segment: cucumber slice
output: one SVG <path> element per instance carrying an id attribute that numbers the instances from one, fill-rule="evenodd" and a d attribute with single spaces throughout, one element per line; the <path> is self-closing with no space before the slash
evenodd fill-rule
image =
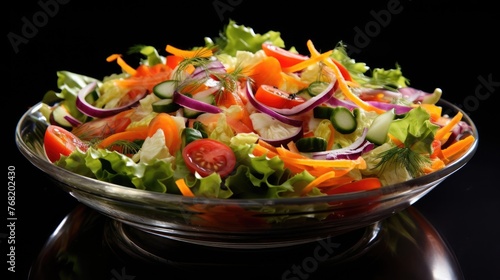
<path id="1" fill-rule="evenodd" d="M 368 129 L 366 137 L 367 140 L 377 145 L 381 145 L 386 142 L 390 125 L 394 119 L 396 114 L 393 108 L 383 113 L 375 118 L 371 125 Z"/>
<path id="2" fill-rule="evenodd" d="M 56 106 L 52 112 L 50 118 L 57 124 L 65 128 L 70 128 L 72 127 L 71 123 L 67 120 L 64 118 L 69 115 L 71 115 L 70 114 L 66 108 L 64 107 L 65 106 L 60 104 Z"/>
<path id="3" fill-rule="evenodd" d="M 158 84 L 153 87 L 153 93 L 158 97 L 162 99 L 172 99 L 174 94 L 174 92 L 177 86 L 177 81 L 175 80 L 167 80 Z"/>
<path id="4" fill-rule="evenodd" d="M 213 94 L 207 95 L 192 95 L 187 93 L 185 95 L 198 101 L 204 102 L 208 104 L 212 104 L 212 106 L 215 102 L 215 98 Z M 203 113 L 201 111 L 193 110 L 189 108 L 183 107 L 183 116 L 189 118 L 195 118 L 201 114 Z"/>
<path id="5" fill-rule="evenodd" d="M 335 108 L 328 106 L 317 106 L 313 108 L 313 114 L 314 118 L 323 119 L 330 119 L 333 113 L 333 109 Z"/>
<path id="6" fill-rule="evenodd" d="M 316 152 L 325 151 L 327 146 L 327 142 L 324 138 L 315 136 L 313 137 L 308 137 L 302 138 L 296 141 L 296 145 L 297 149 L 301 152 Z"/>
<path id="7" fill-rule="evenodd" d="M 179 105 L 172 100 L 174 99 L 162 99 L 158 101 L 157 101 L 152 104 L 152 108 L 154 112 L 160 113 L 162 112 L 169 113 L 177 111 L 180 107 L 180 105 Z"/>
<path id="8" fill-rule="evenodd" d="M 345 107 L 339 106 L 334 108 L 333 108 L 331 117 L 330 118 L 330 122 L 331 120 L 333 126 L 338 132 L 343 134 L 347 134 L 351 133 L 355 131 L 357 127 L 357 121 L 355 117 L 351 111 Z"/>
<path id="9" fill-rule="evenodd" d="M 310 96 L 315 96 L 319 94 L 325 90 L 328 87 L 329 83 L 320 81 L 314 81 L 316 82 L 312 82 L 307 88 L 307 92 L 308 92 Z"/>

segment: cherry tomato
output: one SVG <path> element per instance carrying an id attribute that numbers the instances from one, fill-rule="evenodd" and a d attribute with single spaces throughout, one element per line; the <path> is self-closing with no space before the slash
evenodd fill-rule
<path id="1" fill-rule="evenodd" d="M 260 85 L 255 94 L 255 99 L 265 105 L 276 108 L 292 108 L 305 102 L 306 100 L 303 98 L 294 94 L 290 94 L 277 88 L 273 87 L 269 85 Z"/>
<path id="2" fill-rule="evenodd" d="M 45 133 L 44 138 L 44 149 L 48 159 L 52 162 L 58 161 L 61 155 L 67 156 L 71 153 L 78 148 L 82 151 L 87 151 L 88 145 L 72 133 L 65 129 L 61 127 L 54 125 L 49 125 Z"/>
<path id="3" fill-rule="evenodd" d="M 197 172 L 204 177 L 216 172 L 222 177 L 225 177 L 231 173 L 236 164 L 236 157 L 230 147 L 223 143 L 212 139 L 199 139 L 193 141 L 186 145 L 182 151 L 182 155 L 188 169 L 193 173 Z"/>
<path id="4" fill-rule="evenodd" d="M 262 49 L 267 56 L 275 57 L 280 63 L 281 67 L 286 68 L 284 67 L 289 67 L 298 63 L 306 60 L 310 58 L 309 57 L 289 51 L 282 48 L 276 46 L 270 43 L 267 42 L 262 44 Z"/>

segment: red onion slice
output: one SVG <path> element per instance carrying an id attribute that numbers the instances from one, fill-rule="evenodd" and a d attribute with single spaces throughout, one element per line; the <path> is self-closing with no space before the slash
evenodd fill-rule
<path id="1" fill-rule="evenodd" d="M 303 121 L 290 118 L 286 117 L 264 105 L 255 99 L 254 93 L 252 91 L 251 84 L 250 80 L 248 80 L 246 86 L 246 94 L 250 103 L 259 111 L 268 115 L 286 124 L 291 125 L 297 127 L 302 126 L 303 122 Z"/>
<path id="2" fill-rule="evenodd" d="M 138 103 L 140 99 L 142 99 L 146 93 L 146 92 L 142 95 L 140 95 L 130 103 L 119 107 L 106 109 L 102 108 L 96 107 L 86 101 L 86 96 L 95 90 L 96 86 L 97 86 L 97 82 L 93 81 L 81 89 L 78 94 L 76 100 L 76 107 L 84 114 L 91 117 L 100 118 L 108 117 L 114 115 L 118 113 L 126 110 L 132 107 Z"/>
<path id="3" fill-rule="evenodd" d="M 331 82 L 322 92 L 310 99 L 305 102 L 290 109 L 285 109 L 273 108 L 272 110 L 279 113 L 283 115 L 296 115 L 311 110 L 315 107 L 319 105 L 328 101 L 332 97 L 335 82 Z"/>
<path id="4" fill-rule="evenodd" d="M 192 110 L 209 113 L 219 113 L 223 111 L 218 107 L 189 97 L 176 91 L 175 90 L 173 98 L 174 102 L 184 107 L 188 108 Z"/>

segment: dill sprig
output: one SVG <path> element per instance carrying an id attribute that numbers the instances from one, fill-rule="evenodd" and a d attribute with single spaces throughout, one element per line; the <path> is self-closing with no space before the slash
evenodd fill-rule
<path id="1" fill-rule="evenodd" d="M 382 172 L 387 166 L 390 166 L 396 170 L 400 167 L 405 168 L 412 177 L 415 178 L 424 174 L 423 169 L 426 165 L 430 163 L 430 159 L 427 157 L 407 147 L 400 147 L 396 146 L 379 154 L 380 161 L 374 168 L 380 167 Z"/>

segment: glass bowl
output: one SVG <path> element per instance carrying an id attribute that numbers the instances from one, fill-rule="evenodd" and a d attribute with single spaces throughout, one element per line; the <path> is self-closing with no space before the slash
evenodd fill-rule
<path id="1" fill-rule="evenodd" d="M 163 238 L 206 246 L 232 248 L 273 248 L 296 245 L 341 235 L 365 228 L 376 230 L 377 223 L 407 208 L 421 198 L 449 176 L 464 166 L 473 156 L 477 148 L 478 136 L 477 129 L 471 119 L 462 111 L 464 115 L 462 120 L 470 125 L 476 140 L 470 148 L 458 158 L 439 171 L 415 179 L 374 190 L 344 194 L 314 197 L 270 199 L 219 199 L 195 197 L 185 197 L 180 195 L 159 193 L 131 188 L 100 181 L 72 173 L 49 162 L 46 158 L 43 147 L 43 134 L 47 123 L 39 111 L 41 104 L 39 103 L 28 110 L 19 121 L 15 133 L 16 142 L 21 153 L 34 165 L 50 177 L 61 188 L 82 203 L 111 218 L 119 224 L 161 240 Z M 462 110 L 443 99 L 438 105 L 451 115 Z"/>

